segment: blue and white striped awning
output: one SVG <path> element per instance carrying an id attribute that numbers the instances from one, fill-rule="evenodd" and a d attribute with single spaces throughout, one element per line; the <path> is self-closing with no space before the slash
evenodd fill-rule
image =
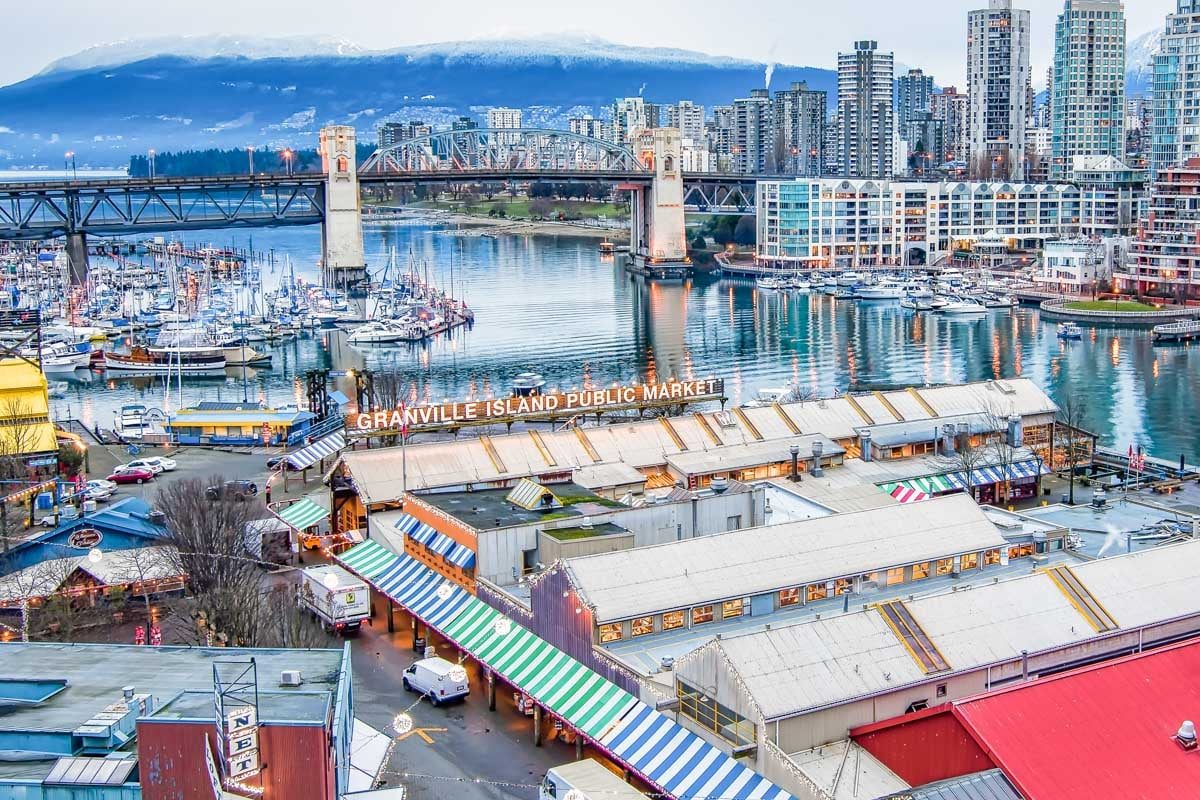
<path id="1" fill-rule="evenodd" d="M 444 534 L 436 531 L 433 538 L 427 545 L 429 550 L 441 556 L 447 561 L 465 569 L 473 568 L 475 563 L 475 553 L 467 547 L 460 544 Z"/>
<path id="2" fill-rule="evenodd" d="M 1007 469 L 1003 466 L 985 466 L 971 471 L 971 486 L 978 486 L 999 483 L 1005 481 L 1007 471 L 1007 480 L 1020 480 L 1035 477 L 1041 474 L 1049 474 L 1050 470 L 1043 463 L 1036 460 L 1030 460 L 1023 462 L 1007 465 Z M 944 476 L 954 488 L 963 489 L 968 488 L 966 480 L 966 470 L 948 474 Z"/>
<path id="3" fill-rule="evenodd" d="M 599 743 L 639 773 L 652 781 L 673 798 L 720 798 L 724 800 L 782 800 L 791 796 L 762 776 L 644 703 L 637 702 L 599 738 Z"/>
<path id="4" fill-rule="evenodd" d="M 420 544 L 428 546 L 435 536 L 440 535 L 433 527 L 408 514 L 404 514 L 395 522 L 395 527 L 405 535 Z"/>
<path id="5" fill-rule="evenodd" d="M 334 433 L 319 440 L 285 457 L 291 468 L 299 470 L 305 469 L 320 461 L 333 455 L 346 447 L 346 443 L 342 434 Z"/>

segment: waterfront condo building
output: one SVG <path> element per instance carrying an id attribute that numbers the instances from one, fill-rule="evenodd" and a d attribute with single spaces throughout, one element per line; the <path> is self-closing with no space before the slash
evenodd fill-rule
<path id="1" fill-rule="evenodd" d="M 1155 173 L 1168 167 L 1181 165 L 1189 159 L 1200 155 L 1200 0 L 1177 0 L 1176 13 L 1169 15 L 1159 51 L 1154 57 L 1152 113 L 1152 147 L 1150 157 L 1150 169 Z"/>
<path id="2" fill-rule="evenodd" d="M 732 109 L 732 167 L 734 172 L 741 174 L 766 174 L 775 171 L 775 156 L 773 106 L 767 89 L 754 89 L 749 97 L 735 100 Z"/>
<path id="3" fill-rule="evenodd" d="M 1012 0 L 990 0 L 988 8 L 971 11 L 968 16 L 967 63 L 969 108 L 969 176 L 976 179 L 1023 180 L 1025 129 L 1029 113 L 1030 53 L 1030 11 L 1012 8 Z"/>
<path id="4" fill-rule="evenodd" d="M 1067 0 L 1056 24 L 1051 118 L 1052 140 L 1051 180 L 1066 180 L 1072 168 L 1072 157 L 1079 155 L 1106 155 L 1123 160 L 1125 153 L 1125 68 L 1126 30 L 1123 4 L 1117 0 Z"/>
<path id="5" fill-rule="evenodd" d="M 1118 288 L 1124 291 L 1180 299 L 1200 300 L 1200 156 L 1189 159 L 1184 165 L 1162 168 L 1153 184 L 1148 208 L 1131 243 L 1128 264 L 1115 272 Z"/>
<path id="6" fill-rule="evenodd" d="M 705 135 L 705 107 L 688 100 L 681 100 L 677 104 L 667 105 L 661 108 L 662 123 L 664 127 L 671 127 L 679 130 L 682 139 L 690 139 L 696 141 L 702 140 Z"/>
<path id="7" fill-rule="evenodd" d="M 1131 195 L 1121 206 L 1122 189 L 1056 184 L 894 182 L 827 178 L 822 180 L 760 181 L 757 190 L 758 259 L 761 264 L 791 269 L 918 265 L 931 262 L 939 256 L 965 250 L 984 237 L 1003 240 L 1010 250 L 1038 250 L 1046 241 L 1082 234 L 1100 237 L 1127 234 L 1131 227 L 1129 207 L 1138 208 Z M 1087 164 L 1117 181 L 1124 173 L 1115 165 Z"/>
<path id="8" fill-rule="evenodd" d="M 790 89 L 777 91 L 774 95 L 774 121 L 775 163 L 778 171 L 785 174 L 807 177 L 819 177 L 822 173 L 822 164 L 824 149 L 824 129 L 827 112 L 827 92 L 810 90 L 805 82 L 791 83 Z"/>
<path id="9" fill-rule="evenodd" d="M 838 55 L 838 111 L 840 175 L 851 178 L 890 178 L 893 173 L 893 153 L 894 111 L 893 90 L 894 54 L 879 52 L 877 41 L 856 41 L 853 51 Z"/>

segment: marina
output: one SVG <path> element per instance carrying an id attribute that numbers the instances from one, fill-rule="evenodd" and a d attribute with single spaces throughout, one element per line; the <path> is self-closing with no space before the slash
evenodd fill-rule
<path id="1" fill-rule="evenodd" d="M 1168 459 L 1190 451 L 1200 438 L 1200 422 L 1171 413 L 1168 398 L 1197 390 L 1200 356 L 1194 347 L 1155 348 L 1149 330 L 1082 326 L 1081 340 L 1059 340 L 1056 322 L 1042 320 L 1036 308 L 1007 305 L 959 314 L 933 311 L 951 301 L 932 283 L 911 286 L 902 300 L 853 300 L 852 286 L 838 286 L 836 274 L 812 279 L 809 288 L 759 289 L 754 280 L 703 275 L 679 282 L 655 282 L 629 275 L 586 238 L 542 236 L 459 237 L 449 224 L 379 224 L 364 232 L 373 273 L 381 277 L 386 268 L 397 286 L 417 273 L 435 286 L 450 286 L 479 325 L 462 325 L 423 340 L 380 344 L 349 340 L 372 307 L 352 316 L 347 297 L 325 297 L 318 284 L 319 231 L 308 229 L 256 231 L 252 250 L 276 256 L 257 259 L 264 294 L 283 310 L 311 303 L 308 319 L 294 313 L 287 325 L 273 312 L 258 322 L 237 286 L 222 291 L 228 313 L 197 326 L 160 315 L 157 329 L 124 318 L 74 331 L 116 353 L 130 353 L 130 338 L 160 340 L 173 348 L 178 327 L 196 334 L 225 354 L 225 369 L 168 381 L 164 372 L 72 370 L 51 379 L 67 385 L 52 402 L 54 415 L 108 428 L 116 411 L 130 403 L 166 411 L 207 401 L 259 400 L 266 408 L 303 402 L 303 374 L 315 369 L 340 374 L 359 370 L 398 376 L 406 403 L 436 403 L 447 397 L 478 399 L 506 396 L 518 371 L 538 371 L 552 390 L 721 374 L 731 405 L 752 401 L 761 388 L 797 385 L 814 396 L 863 387 L 952 383 L 996 377 L 1032 376 L 1058 400 L 1073 395 L 1086 399 L 1089 420 L 1106 444 L 1123 447 L 1133 440 Z M 250 245 L 221 232 L 200 232 L 188 239 L 246 251 Z M 951 288 L 963 279 L 949 271 L 939 278 Z M 71 327 L 46 324 L 43 330 L 69 333 Z M 342 391 L 352 395 L 351 383 L 335 377 Z"/>

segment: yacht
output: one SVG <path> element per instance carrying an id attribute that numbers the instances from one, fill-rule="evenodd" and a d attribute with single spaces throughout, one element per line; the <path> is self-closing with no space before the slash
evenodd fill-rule
<path id="1" fill-rule="evenodd" d="M 941 313 L 949 315 L 968 315 L 985 314 L 987 310 L 983 304 L 969 298 L 960 297 L 956 297 L 951 299 L 943 306 L 939 309 Z"/>
<path id="2" fill-rule="evenodd" d="M 856 272 L 852 271 L 844 271 L 836 279 L 836 285 L 842 287 L 852 287 L 862 282 L 863 276 Z"/>
<path id="3" fill-rule="evenodd" d="M 156 373 L 190 375 L 223 372 L 226 366 L 226 359 L 221 349 L 212 347 L 192 346 L 181 346 L 166 348 L 134 346 L 128 354 L 104 352 L 104 364 L 106 371 L 129 371 L 141 373 Z"/>
<path id="4" fill-rule="evenodd" d="M 898 300 L 905 296 L 904 286 L 896 279 L 885 278 L 872 285 L 861 286 L 856 293 L 857 297 L 862 300 Z"/>
<path id="5" fill-rule="evenodd" d="M 786 283 L 780 278 L 773 276 L 763 276 L 756 279 L 756 288 L 764 290 L 780 290 L 786 288 Z"/>
<path id="6" fill-rule="evenodd" d="M 914 311 L 930 311 L 934 310 L 932 299 L 920 298 L 909 296 L 904 297 L 906 298 L 901 299 L 900 304 L 901 308 Z"/>

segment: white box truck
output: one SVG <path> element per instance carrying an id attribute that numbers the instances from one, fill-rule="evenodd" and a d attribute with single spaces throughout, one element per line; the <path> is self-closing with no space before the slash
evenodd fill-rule
<path id="1" fill-rule="evenodd" d="M 646 796 L 612 772 L 593 759 L 585 759 L 551 768 L 545 775 L 539 789 L 539 800 L 634 800 L 646 800 Z M 579 794 L 567 796 L 573 790 Z"/>
<path id="2" fill-rule="evenodd" d="M 301 572 L 301 584 L 299 590 L 299 602 L 318 618 L 326 629 L 339 633 L 352 633 L 357 631 L 362 621 L 371 615 L 368 585 L 339 566 L 326 564 L 304 568 Z"/>

